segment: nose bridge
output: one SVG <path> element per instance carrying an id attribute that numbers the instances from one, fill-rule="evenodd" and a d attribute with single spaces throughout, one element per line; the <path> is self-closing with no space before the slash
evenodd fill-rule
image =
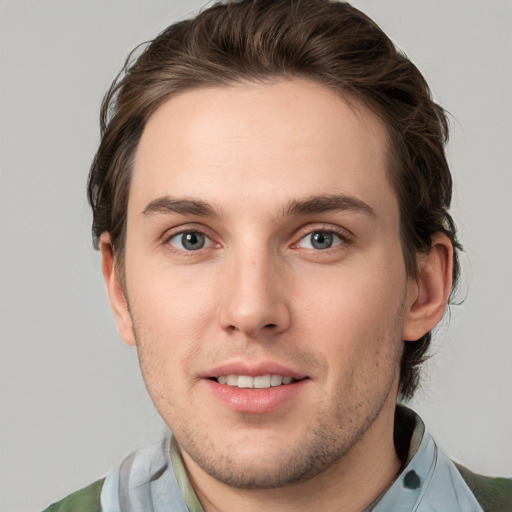
<path id="1" fill-rule="evenodd" d="M 288 328 L 290 320 L 290 314 L 283 284 L 283 270 L 280 266 L 279 257 L 266 246 L 252 242 L 242 245 L 232 252 L 226 263 L 227 269 L 222 285 L 223 295 L 219 317 L 220 324 L 225 329 L 242 332 L 249 336 L 256 336 L 260 333 L 280 332 Z"/>

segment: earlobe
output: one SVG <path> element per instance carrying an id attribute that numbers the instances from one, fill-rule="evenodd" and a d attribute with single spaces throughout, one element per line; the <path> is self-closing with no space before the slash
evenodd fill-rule
<path id="1" fill-rule="evenodd" d="M 135 345 L 135 339 L 133 331 L 133 326 L 124 290 L 119 280 L 118 274 L 115 267 L 115 262 L 111 240 L 109 233 L 103 233 L 100 239 L 100 247 L 102 266 L 102 270 L 112 311 L 117 325 L 118 331 L 123 341 L 129 345 Z"/>
<path id="2" fill-rule="evenodd" d="M 443 316 L 450 295 L 452 280 L 452 265 L 453 249 L 449 238 L 443 233 L 438 233 L 433 237 L 431 251 L 427 254 L 420 254 L 417 261 L 418 265 L 418 274 L 417 279 L 411 278 L 408 288 L 403 328 L 402 339 L 406 341 L 415 341 L 434 328 Z"/>

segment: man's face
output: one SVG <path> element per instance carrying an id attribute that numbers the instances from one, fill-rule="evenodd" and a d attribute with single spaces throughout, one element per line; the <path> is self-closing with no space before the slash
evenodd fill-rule
<path id="1" fill-rule="evenodd" d="M 378 118 L 359 103 L 349 103 L 318 84 L 300 80 L 197 90 L 184 93 L 164 103 L 149 119 L 136 154 L 128 208 L 126 250 L 126 290 L 134 334 L 125 330 L 125 342 L 136 342 L 145 383 L 157 408 L 177 439 L 190 471 L 202 471 L 231 486 L 261 488 L 284 485 L 308 478 L 360 452 L 376 449 L 392 424 L 402 343 L 403 315 L 412 287 L 405 270 L 400 242 L 398 204 L 386 174 L 386 133 Z"/>

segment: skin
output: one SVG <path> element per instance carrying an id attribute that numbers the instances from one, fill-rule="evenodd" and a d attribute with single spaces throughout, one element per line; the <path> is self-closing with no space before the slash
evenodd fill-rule
<path id="1" fill-rule="evenodd" d="M 125 270 L 126 282 L 121 285 L 116 274 L 108 233 L 101 238 L 103 269 L 119 332 L 126 343 L 137 346 L 142 372 L 152 400 L 178 441 L 191 482 L 206 510 L 352 510 L 362 510 L 390 484 L 400 467 L 391 438 L 403 340 L 415 340 L 433 327 L 443 314 L 450 286 L 451 245 L 443 235 L 435 237 L 430 254 L 418 256 L 419 275 L 416 280 L 406 274 L 399 235 L 399 212 L 396 196 L 387 177 L 386 130 L 378 118 L 361 104 L 347 101 L 320 85 L 302 80 L 191 90 L 168 100 L 149 118 L 136 153 L 128 207 Z M 239 408 L 212 391 L 212 376 L 225 366 L 265 371 L 274 364 L 302 378 L 292 394 L 276 403 L 254 398 L 268 394 L 245 390 L 249 409 Z M 205 239 L 204 247 L 192 250 L 183 246 L 183 230 Z M 320 241 L 333 240 L 327 247 L 314 245 L 313 232 Z"/>

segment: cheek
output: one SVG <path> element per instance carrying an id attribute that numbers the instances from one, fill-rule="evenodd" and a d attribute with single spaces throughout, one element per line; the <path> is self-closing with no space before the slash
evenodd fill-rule
<path id="1" fill-rule="evenodd" d="M 305 299 L 301 304 L 303 311 L 314 311 L 335 321 L 337 317 L 360 319 L 368 318 L 368 324 L 371 318 L 382 316 L 387 318 L 391 311 L 395 311 L 405 295 L 406 287 L 405 271 L 400 268 L 395 269 L 393 264 L 388 265 L 376 264 L 372 265 L 344 266 L 336 269 L 318 266 L 307 270 L 295 276 L 296 288 L 296 296 Z"/>
<path id="2" fill-rule="evenodd" d="M 344 268 L 327 272 L 321 267 L 309 273 L 296 290 L 295 317 L 301 329 L 309 331 L 318 349 L 333 353 L 339 352 L 344 357 L 351 353 L 372 352 L 381 349 L 382 341 L 397 336 L 400 343 L 400 322 L 405 291 L 405 275 L 400 268 L 393 270 L 393 266 L 376 265 L 372 266 Z"/>
<path id="3" fill-rule="evenodd" d="M 174 280 L 148 275 L 140 275 L 139 281 L 133 281 L 128 291 L 131 302 L 130 306 L 136 332 L 137 348 L 141 370 L 148 391 L 157 408 L 166 416 L 169 411 L 178 405 L 172 398 L 178 396 L 186 396 L 191 386 L 190 376 L 187 372 L 188 363 L 204 344 L 205 335 L 204 326 L 210 323 L 205 307 L 205 297 L 189 286 L 182 286 Z"/>
<path id="4" fill-rule="evenodd" d="M 161 362 L 170 359 L 177 361 L 196 348 L 198 343 L 203 339 L 205 326 L 211 324 L 213 316 L 213 297 L 210 284 L 204 278 L 200 279 L 175 269 L 160 269 L 156 267 L 151 271 L 140 271 L 129 274 L 131 278 L 127 285 L 131 311 L 138 337 L 152 344 L 152 352 L 159 352 Z"/>

